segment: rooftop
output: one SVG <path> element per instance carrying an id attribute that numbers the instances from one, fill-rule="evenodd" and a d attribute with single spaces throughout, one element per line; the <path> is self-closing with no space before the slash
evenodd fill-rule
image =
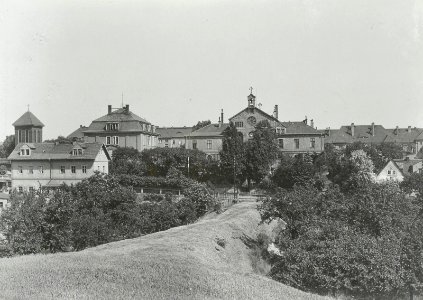
<path id="1" fill-rule="evenodd" d="M 44 125 L 34 114 L 29 111 L 27 111 L 16 121 L 12 124 L 12 125 L 16 127 L 23 126 L 33 126 L 44 127 Z"/>
<path id="2" fill-rule="evenodd" d="M 157 128 L 156 129 L 156 133 L 160 134 L 159 138 L 182 138 L 188 135 L 192 132 L 192 127 L 159 127 Z"/>

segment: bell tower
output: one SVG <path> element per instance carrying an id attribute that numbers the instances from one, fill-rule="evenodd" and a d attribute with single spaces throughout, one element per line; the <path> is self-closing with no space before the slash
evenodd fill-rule
<path id="1" fill-rule="evenodd" d="M 252 94 L 253 89 L 254 88 L 250 87 L 250 93 L 247 98 L 248 100 L 248 107 L 250 108 L 254 108 L 255 106 L 256 98 L 253 94 L 253 92 Z"/>
<path id="2" fill-rule="evenodd" d="M 18 120 L 13 123 L 13 125 L 15 128 L 15 146 L 20 143 L 42 143 L 42 129 L 45 125 L 33 114 L 29 110 L 23 114 Z"/>

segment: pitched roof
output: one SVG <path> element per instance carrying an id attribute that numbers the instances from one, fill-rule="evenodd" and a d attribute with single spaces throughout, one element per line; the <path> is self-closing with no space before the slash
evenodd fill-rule
<path id="1" fill-rule="evenodd" d="M 387 129 L 388 135 L 385 140 L 385 142 L 406 143 L 410 143 L 414 142 L 417 138 L 417 137 L 423 133 L 423 130 L 419 128 L 410 128 L 410 130 L 407 129 L 409 128 L 399 128 L 397 129 Z"/>
<path id="2" fill-rule="evenodd" d="M 8 157 L 9 160 L 65 160 L 94 160 L 101 149 L 105 152 L 109 159 L 111 159 L 104 145 L 100 143 L 89 143 L 67 144 L 45 143 L 36 143 L 32 144 L 24 143 L 19 143 Z M 20 148 L 26 145 L 31 148 L 31 156 L 20 156 Z M 72 150 L 75 148 L 79 148 L 80 145 L 83 149 L 83 154 L 76 156 L 72 155 Z"/>
<path id="3" fill-rule="evenodd" d="M 84 137 L 83 132 L 87 130 L 89 128 L 85 126 L 80 126 L 79 128 L 67 136 L 67 139 L 71 139 L 75 138 L 80 139 Z"/>
<path id="4" fill-rule="evenodd" d="M 229 119 L 230 121 L 245 111 L 251 112 L 254 113 L 258 112 L 259 113 L 265 116 L 269 119 L 273 121 L 281 123 L 281 121 L 280 121 L 273 116 L 256 107 L 247 107 L 236 114 L 230 118 Z"/>
<path id="5" fill-rule="evenodd" d="M 114 111 L 113 111 L 109 114 L 103 116 L 93 121 L 94 122 L 119 122 L 132 121 L 136 121 L 148 124 L 152 124 L 151 123 L 130 111 L 126 111 L 126 108 L 121 108 Z"/>
<path id="6" fill-rule="evenodd" d="M 289 121 L 290 122 L 281 122 L 281 123 L 285 128 L 286 126 L 286 134 L 311 134 L 322 135 L 322 133 L 318 130 L 306 124 L 302 121 L 297 121 L 293 122 Z"/>
<path id="7" fill-rule="evenodd" d="M 404 176 L 404 173 L 402 172 L 402 168 L 400 168 L 398 164 L 395 161 L 391 160 L 387 162 L 387 163 L 378 174 L 375 175 L 379 176 L 388 166 L 388 165 L 392 164 L 397 170 L 400 174 Z"/>
<path id="8" fill-rule="evenodd" d="M 192 127 L 158 127 L 155 132 L 159 134 L 159 138 L 182 138 L 188 135 L 192 132 Z"/>
<path id="9" fill-rule="evenodd" d="M 382 143 L 390 133 L 381 125 L 374 125 L 374 134 L 372 134 L 372 125 L 354 125 L 354 135 L 352 135 L 352 131 L 351 126 L 343 126 L 338 130 L 331 130 L 330 136 L 325 136 L 325 143 L 351 143 L 359 141 L 366 143 Z"/>
<path id="10" fill-rule="evenodd" d="M 188 137 L 221 137 L 223 132 L 229 125 L 228 123 L 224 123 L 220 127 L 219 124 L 210 124 L 199 129 L 193 132 L 186 135 Z"/>
<path id="11" fill-rule="evenodd" d="M 17 120 L 12 124 L 12 125 L 16 127 L 21 126 L 33 126 L 44 127 L 44 124 L 33 114 L 29 111 L 27 111 Z"/>

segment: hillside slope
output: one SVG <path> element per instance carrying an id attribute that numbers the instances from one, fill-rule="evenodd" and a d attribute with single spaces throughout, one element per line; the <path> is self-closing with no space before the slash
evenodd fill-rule
<path id="1" fill-rule="evenodd" d="M 224 213 L 213 218 L 205 219 L 195 224 L 180 227 L 138 238 L 108 244 L 74 253 L 64 253 L 49 255 L 33 255 L 0 260 L 0 298 L 5 299 L 124 299 L 130 298 L 145 299 L 324 299 L 321 297 L 305 293 L 279 283 L 253 272 L 249 256 L 249 250 L 240 238 L 246 236 L 255 238 L 260 230 L 270 230 L 269 226 L 258 226 L 259 216 L 254 202 L 244 202 L 234 206 Z M 216 243 L 217 239 L 226 241 L 223 248 Z"/>

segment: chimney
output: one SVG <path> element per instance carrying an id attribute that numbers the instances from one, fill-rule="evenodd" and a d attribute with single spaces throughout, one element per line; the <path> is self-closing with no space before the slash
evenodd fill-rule
<path id="1" fill-rule="evenodd" d="M 278 119 L 278 105 L 275 105 L 274 110 L 274 114 L 273 112 L 274 118 Z"/>
<path id="2" fill-rule="evenodd" d="M 303 122 L 307 125 L 308 124 L 308 120 L 306 115 L 305 118 Z"/>
<path id="3" fill-rule="evenodd" d="M 82 126 L 84 125 L 80 125 L 80 128 L 84 127 Z"/>
<path id="4" fill-rule="evenodd" d="M 125 112 L 128 113 L 129 113 L 129 107 L 128 103 L 125 107 Z"/>
<path id="5" fill-rule="evenodd" d="M 314 127 L 314 122 L 312 118 L 310 121 L 310 125 L 313 129 Z"/>
<path id="6" fill-rule="evenodd" d="M 411 133 L 411 126 L 408 126 L 408 131 L 407 129 L 408 133 Z"/>
<path id="7" fill-rule="evenodd" d="M 351 123 L 351 134 L 354 138 L 355 129 L 355 127 L 354 123 Z"/>
<path id="8" fill-rule="evenodd" d="M 332 135 L 331 134 L 331 130 L 330 127 L 328 127 L 327 132 L 328 136 Z"/>
<path id="9" fill-rule="evenodd" d="M 221 121 L 221 117 L 219 117 L 218 125 L 219 127 L 220 128 L 222 124 Z"/>
<path id="10" fill-rule="evenodd" d="M 221 117 L 220 119 L 222 126 L 224 122 L 224 116 L 223 109 L 221 109 Z"/>
<path id="11" fill-rule="evenodd" d="M 371 127 L 371 133 L 373 137 L 375 134 L 375 126 L 374 122 L 372 122 Z"/>
<path id="12" fill-rule="evenodd" d="M 111 114 L 112 110 L 112 105 L 108 105 L 108 114 Z"/>
<path id="13" fill-rule="evenodd" d="M 395 135 L 398 135 L 399 131 L 399 126 L 396 126 L 395 133 Z"/>

